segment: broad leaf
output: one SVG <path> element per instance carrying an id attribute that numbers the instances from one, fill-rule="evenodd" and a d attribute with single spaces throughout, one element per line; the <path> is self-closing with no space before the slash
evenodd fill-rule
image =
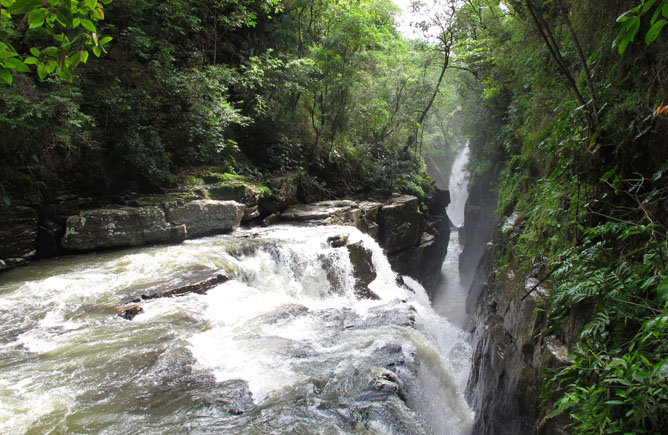
<path id="1" fill-rule="evenodd" d="M 85 19 L 81 19 L 81 24 L 85 29 L 90 31 L 91 32 L 97 32 L 97 31 L 93 23 L 89 20 Z"/>
<path id="2" fill-rule="evenodd" d="M 668 278 L 665 278 L 657 287 L 657 292 L 659 297 L 661 301 L 668 301 Z"/>
<path id="3" fill-rule="evenodd" d="M 28 12 L 38 6 L 42 4 L 42 0 L 18 0 L 11 6 L 7 8 L 8 12 L 13 15 L 19 15 L 24 14 Z"/>
<path id="4" fill-rule="evenodd" d="M 23 63 L 24 62 L 17 58 L 9 58 L 4 60 L 4 63 L 6 68 L 10 68 L 20 72 L 30 72 L 30 70 L 28 66 Z"/>
<path id="5" fill-rule="evenodd" d="M 651 26 L 645 37 L 645 42 L 648 46 L 657 38 L 662 29 L 668 22 L 666 19 L 660 19 L 655 24 Z"/>
<path id="6" fill-rule="evenodd" d="M 31 11 L 28 17 L 29 28 L 35 28 L 43 26 L 47 12 L 46 8 L 39 8 Z"/>
<path id="7" fill-rule="evenodd" d="M 2 66 L 0 64 L 0 78 L 10 85 L 12 84 L 13 78 L 10 72 Z"/>

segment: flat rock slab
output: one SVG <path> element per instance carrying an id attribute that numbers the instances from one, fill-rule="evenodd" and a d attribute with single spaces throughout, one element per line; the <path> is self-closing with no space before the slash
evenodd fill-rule
<path id="1" fill-rule="evenodd" d="M 310 221 L 325 220 L 351 211 L 357 208 L 357 203 L 349 200 L 339 200 L 335 201 L 323 201 L 311 204 L 302 204 L 289 206 L 281 215 L 281 220 L 290 221 Z"/>
<path id="2" fill-rule="evenodd" d="M 228 232 L 239 226 L 245 210 L 244 205 L 234 201 L 196 200 L 177 206 L 167 208 L 166 217 L 167 221 L 173 225 L 185 225 L 187 230 L 186 237 L 192 238 L 219 233 Z"/>
<path id="3" fill-rule="evenodd" d="M 186 229 L 184 225 L 172 225 L 166 221 L 165 214 L 160 207 L 153 206 L 143 207 L 124 207 L 99 209 L 82 211 L 79 215 L 71 216 L 66 221 L 66 232 L 61 242 L 61 246 L 66 249 L 79 250 L 85 250 L 116 247 L 136 246 L 154 243 L 175 243 L 183 241 L 186 237 Z"/>
<path id="4" fill-rule="evenodd" d="M 220 284 L 226 282 L 229 278 L 225 275 L 221 273 L 216 273 L 208 277 L 195 281 L 189 282 L 185 282 L 166 287 L 158 287 L 149 289 L 138 296 L 133 297 L 123 303 L 116 308 L 117 315 L 127 320 L 131 320 L 143 311 L 140 303 L 147 300 L 169 297 L 174 297 L 183 296 L 192 293 L 203 294 Z"/>

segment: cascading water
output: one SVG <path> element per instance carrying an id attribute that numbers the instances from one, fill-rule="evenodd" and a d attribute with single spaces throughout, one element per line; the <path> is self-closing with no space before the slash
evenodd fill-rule
<path id="1" fill-rule="evenodd" d="M 463 327 L 466 317 L 465 306 L 468 289 L 465 283 L 461 282 L 459 274 L 459 258 L 463 248 L 459 242 L 459 231 L 451 231 L 447 254 L 441 269 L 441 279 L 439 287 L 434 293 L 433 305 L 435 310 L 459 327 Z M 454 161 L 449 182 L 451 201 L 447 208 L 447 213 L 454 226 L 461 227 L 464 223 L 464 209 L 468 195 L 467 185 L 468 179 L 467 167 L 469 155 L 469 147 L 468 142 Z"/>
<path id="2" fill-rule="evenodd" d="M 37 263 L 0 275 L 0 424 L 3 433 L 332 433 L 410 433 L 465 434 L 470 430 L 471 412 L 462 395 L 468 373 L 470 349 L 463 332 L 433 311 L 423 288 L 406 277 L 409 288 L 399 286 L 381 249 L 371 238 L 349 227 L 295 227 L 281 226 L 189 241 L 177 246 L 161 246 L 70 257 Z M 115 307 L 122 299 L 134 296 L 157 284 L 174 281 L 191 274 L 226 272 L 232 278 L 202 294 L 142 301 L 143 312 L 130 321 L 117 317 Z M 355 278 L 346 247 L 332 247 L 326 240 L 333 235 L 347 235 L 350 243 L 360 241 L 371 253 L 377 277 L 368 287 L 379 299 L 359 299 L 355 293 Z"/>
<path id="3" fill-rule="evenodd" d="M 467 141 L 465 146 L 457 156 L 453 164 L 449 181 L 449 189 L 451 197 L 451 202 L 447 208 L 447 213 L 452 223 L 457 227 L 461 227 L 464 223 L 464 212 L 466 201 L 468 197 L 467 183 L 468 177 L 467 166 L 469 158 L 469 145 Z"/>

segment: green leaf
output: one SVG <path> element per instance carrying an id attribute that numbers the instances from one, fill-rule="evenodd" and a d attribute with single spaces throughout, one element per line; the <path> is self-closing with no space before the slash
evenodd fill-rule
<path id="1" fill-rule="evenodd" d="M 662 14 L 664 18 L 668 18 L 668 3 L 664 2 L 664 4 L 662 8 L 661 7 Z"/>
<path id="2" fill-rule="evenodd" d="M 72 28 L 73 26 L 73 18 L 71 10 L 66 7 L 62 6 L 56 11 L 56 17 L 59 22 L 65 27 Z"/>
<path id="3" fill-rule="evenodd" d="M 654 25 L 651 26 L 647 33 L 645 37 L 645 42 L 648 46 L 657 38 L 662 29 L 668 22 L 666 19 L 662 19 L 657 21 Z"/>
<path id="4" fill-rule="evenodd" d="M 28 17 L 29 28 L 35 28 L 43 26 L 46 17 L 47 11 L 44 7 L 31 11 Z"/>
<path id="5" fill-rule="evenodd" d="M 609 400 L 603 403 L 611 405 L 624 405 L 625 403 L 624 401 L 618 400 Z"/>
<path id="6" fill-rule="evenodd" d="M 39 64 L 37 68 L 37 72 L 39 77 L 41 80 L 45 79 L 48 74 L 46 70 L 46 66 L 43 64 Z"/>
<path id="7" fill-rule="evenodd" d="M 46 69 L 47 74 L 49 74 L 53 72 L 57 67 L 58 65 L 56 61 L 54 60 L 48 62 L 45 67 Z"/>
<path id="8" fill-rule="evenodd" d="M 100 56 L 102 52 L 101 48 L 98 46 L 94 46 L 92 49 L 93 52 L 96 57 L 100 57 Z"/>
<path id="9" fill-rule="evenodd" d="M 97 31 L 93 23 L 89 20 L 85 19 L 81 19 L 81 24 L 85 29 L 90 31 L 91 32 L 97 32 Z"/>
<path id="10" fill-rule="evenodd" d="M 7 8 L 7 12 L 13 15 L 19 15 L 24 14 L 28 12 L 38 6 L 42 4 L 42 0 L 18 0 L 11 6 Z"/>
<path id="11" fill-rule="evenodd" d="M 26 65 L 35 64 L 39 64 L 39 59 L 38 59 L 35 57 L 29 57 L 25 59 L 24 62 Z"/>
<path id="12" fill-rule="evenodd" d="M 36 47 L 32 47 L 31 49 L 30 47 L 30 52 L 33 56 L 38 57 L 40 56 L 40 50 L 37 48 Z"/>
<path id="13" fill-rule="evenodd" d="M 90 54 L 86 51 L 81 51 L 80 58 L 82 63 L 86 63 L 88 59 L 89 55 Z"/>
<path id="14" fill-rule="evenodd" d="M 55 47 L 50 46 L 52 47 L 47 47 L 44 49 L 42 51 L 43 54 L 50 57 L 56 57 L 58 54 L 58 49 L 59 48 Z"/>
<path id="15" fill-rule="evenodd" d="M 113 40 L 113 38 L 109 36 L 104 36 L 99 42 L 100 45 L 103 46 Z"/>
<path id="16" fill-rule="evenodd" d="M 648 0 L 644 5 L 640 13 L 640 15 L 642 15 L 644 14 L 655 4 L 656 0 Z"/>
<path id="17" fill-rule="evenodd" d="M 4 80 L 7 84 L 11 85 L 12 84 L 13 78 L 10 72 L 2 66 L 0 64 L 0 78 Z"/>
<path id="18" fill-rule="evenodd" d="M 4 65 L 6 68 L 10 68 L 20 72 L 30 72 L 30 70 L 28 66 L 23 63 L 24 62 L 17 58 L 9 58 L 4 60 Z"/>
<path id="19" fill-rule="evenodd" d="M 668 278 L 665 278 L 662 282 L 658 284 L 657 288 L 657 292 L 660 300 L 663 301 L 668 301 Z"/>
<path id="20" fill-rule="evenodd" d="M 650 24 L 654 24 L 662 12 L 662 8 L 657 8 L 652 17 L 650 21 Z"/>
<path id="21" fill-rule="evenodd" d="M 58 70 L 57 73 L 61 78 L 71 83 L 73 78 L 69 68 L 65 65 L 64 67 Z"/>

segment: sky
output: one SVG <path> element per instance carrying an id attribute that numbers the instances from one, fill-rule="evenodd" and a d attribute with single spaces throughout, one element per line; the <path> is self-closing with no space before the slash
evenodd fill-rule
<path id="1" fill-rule="evenodd" d="M 416 38 L 417 36 L 414 31 L 410 26 L 410 21 L 416 21 L 410 12 L 410 5 L 412 0 L 391 0 L 402 9 L 402 15 L 398 19 L 399 24 L 398 28 L 403 35 L 408 38 Z"/>

